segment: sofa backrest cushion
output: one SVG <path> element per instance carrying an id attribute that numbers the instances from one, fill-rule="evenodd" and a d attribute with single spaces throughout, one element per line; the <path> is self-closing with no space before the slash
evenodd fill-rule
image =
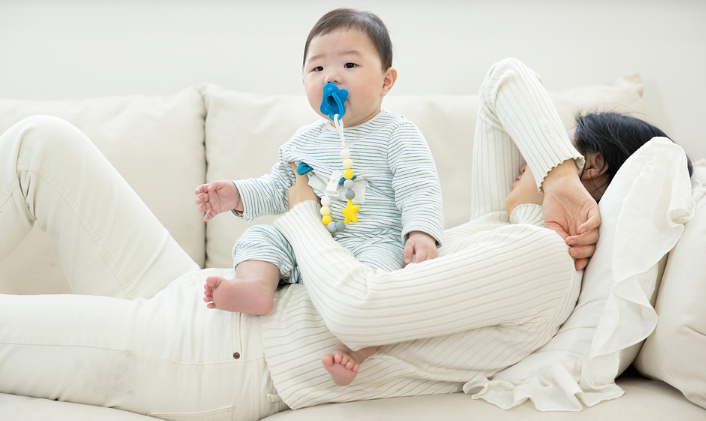
<path id="1" fill-rule="evenodd" d="M 200 93 L 194 88 L 188 88 L 174 95 L 165 97 L 149 96 L 132 96 L 83 100 L 44 101 L 0 100 L 0 133 L 27 116 L 42 114 L 60 117 L 75 125 L 87 135 L 120 173 L 193 260 L 203 266 L 205 258 L 205 224 L 194 203 L 194 189 L 205 181 L 205 161 L 203 125 L 205 110 Z M 0 264 L 0 293 L 32 293 L 69 292 L 63 273 L 46 240 L 46 235 L 35 227 L 15 252 Z"/>
<path id="2" fill-rule="evenodd" d="M 207 110 L 205 130 L 206 134 L 207 180 L 228 179 L 234 180 L 257 177 L 269 172 L 276 161 L 278 148 L 289 139 L 296 129 L 319 118 L 311 108 L 304 96 L 265 96 L 242 93 L 214 85 L 203 85 L 200 89 L 203 94 Z M 383 100 L 383 107 L 406 117 L 417 125 L 426 138 L 435 160 L 442 188 L 445 226 L 449 228 L 467 222 L 470 218 L 469 166 L 471 161 L 478 104 L 478 95 L 456 96 L 396 96 L 392 93 Z M 642 97 L 643 85 L 637 72 L 619 78 L 611 84 L 568 89 L 549 93 L 566 128 L 573 128 L 574 116 L 583 111 L 614 110 L 645 118 Z M 275 217 L 265 217 L 253 222 L 241 222 L 228 215 L 222 215 L 207 222 L 206 267 L 230 267 L 232 263 L 231 249 L 235 241 L 246 228 L 256 223 L 271 223 Z"/>

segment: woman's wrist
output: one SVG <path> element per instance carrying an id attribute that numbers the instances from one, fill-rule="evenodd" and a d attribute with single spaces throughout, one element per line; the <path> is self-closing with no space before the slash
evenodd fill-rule
<path id="1" fill-rule="evenodd" d="M 566 177 L 574 178 L 578 180 L 578 171 L 574 159 L 567 159 L 560 164 L 550 170 L 545 177 L 542 183 L 542 191 L 546 194 L 559 179 Z"/>

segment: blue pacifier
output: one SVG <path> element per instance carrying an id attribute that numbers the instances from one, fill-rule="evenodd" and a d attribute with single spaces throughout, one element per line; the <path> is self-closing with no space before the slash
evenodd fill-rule
<path id="1" fill-rule="evenodd" d="M 349 93 L 345 90 L 340 90 L 334 83 L 327 83 L 323 89 L 323 99 L 320 108 L 321 114 L 328 115 L 331 120 L 334 120 L 334 115 L 338 114 L 338 119 L 340 120 L 345 112 L 344 103 Z"/>

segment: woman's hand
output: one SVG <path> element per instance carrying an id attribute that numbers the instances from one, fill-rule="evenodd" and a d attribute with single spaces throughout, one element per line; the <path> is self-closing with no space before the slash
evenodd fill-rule
<path id="1" fill-rule="evenodd" d="M 547 176 L 543 184 L 544 190 L 544 199 L 542 207 L 545 227 L 553 230 L 559 234 L 570 247 L 569 254 L 576 259 L 575 267 L 578 271 L 586 266 L 590 257 L 595 253 L 596 245 L 599 238 L 598 229 L 601 223 L 601 219 L 597 204 L 585 188 L 579 178 L 573 160 L 568 160 L 552 170 Z"/>
<path id="2" fill-rule="evenodd" d="M 295 163 L 289 162 L 295 175 L 295 183 L 289 190 L 289 194 L 288 209 L 291 209 L 298 204 L 308 200 L 313 200 L 320 203 L 320 199 L 313 190 L 313 189 L 308 183 L 308 178 L 306 175 L 302 176 L 298 175 L 296 169 L 297 167 Z"/>

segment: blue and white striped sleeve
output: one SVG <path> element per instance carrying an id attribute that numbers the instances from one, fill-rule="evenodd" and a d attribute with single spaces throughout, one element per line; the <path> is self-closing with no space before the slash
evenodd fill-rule
<path id="1" fill-rule="evenodd" d="M 388 161 L 393 177 L 392 184 L 395 194 L 395 202 L 402 215 L 402 241 L 406 241 L 406 235 L 413 231 L 421 231 L 428 234 L 437 240 L 437 246 L 441 246 L 443 238 L 443 208 L 441 190 L 437 172 L 431 152 L 423 135 L 413 123 L 407 122 L 398 126 L 391 135 L 388 144 Z"/>
<path id="2" fill-rule="evenodd" d="M 245 221 L 250 221 L 260 216 L 269 215 L 278 215 L 287 212 L 288 208 L 288 191 L 295 181 L 294 173 L 289 165 L 282 160 L 282 146 L 279 153 L 280 157 L 280 161 L 273 166 L 270 174 L 266 174 L 258 178 L 252 178 L 244 180 L 233 181 L 237 188 L 243 205 L 244 211 L 242 215 L 234 211 L 232 213 L 237 217 Z"/>

